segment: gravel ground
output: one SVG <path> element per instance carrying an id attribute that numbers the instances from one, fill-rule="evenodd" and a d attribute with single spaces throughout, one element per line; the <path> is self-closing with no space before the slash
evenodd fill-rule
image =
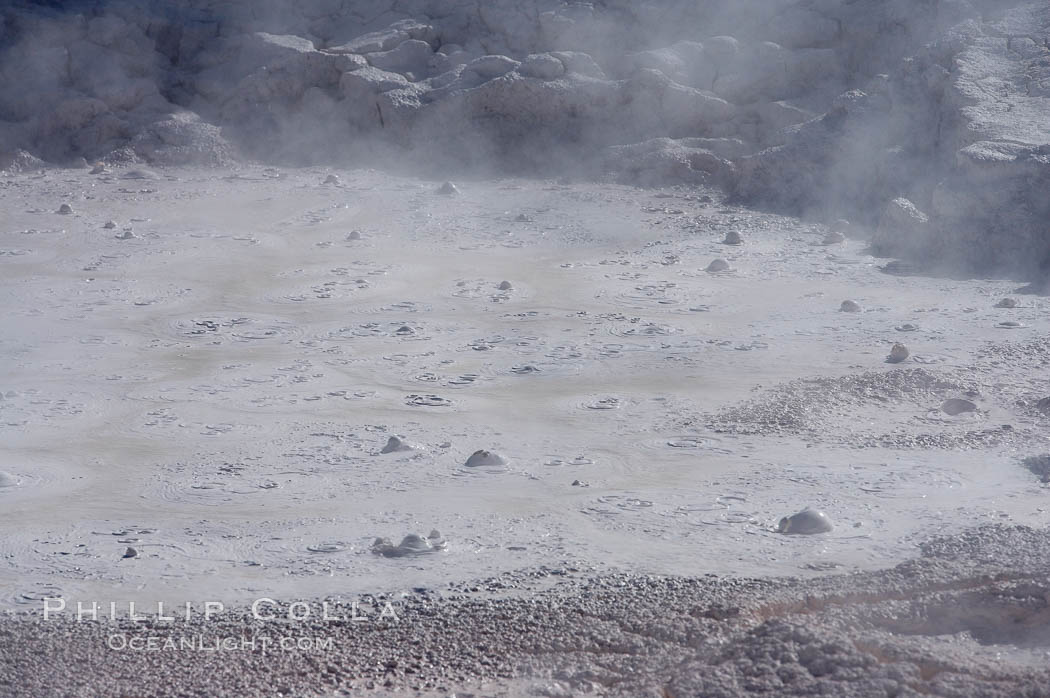
<path id="1" fill-rule="evenodd" d="M 838 696 L 1050 696 L 1050 531 L 1022 527 L 986 526 L 924 543 L 916 558 L 886 571 L 811 579 L 658 578 L 621 575 L 592 576 L 569 568 L 519 571 L 473 585 L 416 591 L 402 598 L 360 598 L 356 613 L 365 621 L 325 620 L 318 600 L 308 620 L 284 621 L 255 618 L 247 608 L 204 619 L 203 611 L 171 622 L 77 621 L 68 613 L 45 620 L 40 612 L 11 615 L 0 622 L 0 694 L 7 696 L 104 696 L 387 695 L 686 696 L 815 695 Z M 304 650 L 261 649 L 262 637 L 312 638 L 314 646 Z M 224 638 L 255 638 L 255 650 L 213 649 Z M 158 650 L 112 649 L 133 639 L 154 642 Z M 167 641 L 197 643 L 197 650 L 163 648 Z M 351 612 L 347 605 L 331 605 L 328 616 L 339 617 Z M 259 614 L 284 616 L 285 609 L 265 605 Z"/>
<path id="2" fill-rule="evenodd" d="M 977 368 L 931 370 L 919 367 L 867 372 L 837 377 L 816 377 L 797 379 L 771 388 L 755 398 L 700 420 L 716 432 L 743 435 L 793 435 L 813 443 L 831 443 L 859 448 L 971 449 L 1005 445 L 1045 442 L 1043 426 L 1046 417 L 1036 406 L 1042 393 L 1032 393 L 1033 381 L 1014 377 L 999 367 L 994 383 L 986 366 Z M 1022 366 L 1030 366 L 1033 343 L 1021 346 L 1006 344 L 985 350 L 984 356 L 1004 356 Z M 948 418 L 938 406 L 948 399 L 977 399 L 977 409 L 958 418 Z M 1019 418 L 1025 423 L 1007 423 Z"/>

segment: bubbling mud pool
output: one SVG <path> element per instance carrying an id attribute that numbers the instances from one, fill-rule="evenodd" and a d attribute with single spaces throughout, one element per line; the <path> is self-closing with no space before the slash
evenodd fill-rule
<path id="1" fill-rule="evenodd" d="M 1010 280 L 889 276 L 862 242 L 817 225 L 727 206 L 715 192 L 527 181 L 456 181 L 453 196 L 434 195 L 444 184 L 363 171 L 241 171 L 167 170 L 150 178 L 148 191 L 127 189 L 129 172 L 50 171 L 4 178 L 0 248 L 20 251 L 0 257 L 5 334 L 0 339 L 0 607 L 22 607 L 47 596 L 242 599 L 431 587 L 525 567 L 547 566 L 673 574 L 798 575 L 886 566 L 907 557 L 920 540 L 982 523 L 1050 524 L 1046 485 L 1029 464 L 1047 452 L 1047 413 L 1032 406 L 1049 397 L 1047 298 L 1032 295 L 1014 306 L 994 302 L 1016 291 Z M 425 555 L 374 555 L 375 539 L 440 529 L 443 543 Z M 835 528 L 806 536 L 782 535 L 777 522 L 806 506 L 826 512 Z M 884 362 L 906 327 L 909 355 L 893 365 Z M 136 238 L 118 239 L 104 225 L 131 220 Z M 842 298 L 853 298 L 862 312 L 839 312 Z"/>

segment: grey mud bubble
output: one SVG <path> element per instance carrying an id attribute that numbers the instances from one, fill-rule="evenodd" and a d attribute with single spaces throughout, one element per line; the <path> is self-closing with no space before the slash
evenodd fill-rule
<path id="1" fill-rule="evenodd" d="M 1016 308 L 1018 304 L 1015 298 L 1006 297 L 998 301 L 994 306 L 996 308 L 1005 308 L 1009 309 Z"/>
<path id="2" fill-rule="evenodd" d="M 742 245 L 743 240 L 739 233 L 734 230 L 729 230 L 726 234 L 721 244 L 732 245 Z"/>
<path id="3" fill-rule="evenodd" d="M 469 467 L 500 466 L 506 464 L 506 460 L 498 454 L 487 450 L 482 449 L 474 452 L 466 461 L 464 466 Z"/>
<path id="4" fill-rule="evenodd" d="M 944 401 L 939 409 L 948 415 L 953 416 L 967 412 L 973 412 L 977 410 L 977 405 L 968 400 L 957 398 L 952 398 Z"/>
<path id="5" fill-rule="evenodd" d="M 333 174 L 329 174 L 325 179 L 323 183 L 326 184 L 340 184 L 340 179 L 337 175 Z"/>
<path id="6" fill-rule="evenodd" d="M 436 191 L 436 193 L 448 196 L 455 195 L 459 194 L 459 189 L 450 181 L 445 181 Z"/>
<path id="7" fill-rule="evenodd" d="M 154 180 L 159 179 L 159 175 L 154 171 L 146 169 L 133 169 L 125 172 L 121 177 L 124 179 L 147 180 Z"/>
<path id="8" fill-rule="evenodd" d="M 10 488 L 17 487 L 20 483 L 19 479 L 12 474 L 4 471 L 0 471 L 0 488 Z"/>
<path id="9" fill-rule="evenodd" d="M 394 545 L 390 539 L 384 538 L 378 538 L 373 542 L 372 549 L 373 553 L 389 557 L 399 557 L 440 551 L 446 549 L 447 543 L 435 528 L 426 538 L 414 533 L 406 535 L 398 545 Z"/>
<path id="10" fill-rule="evenodd" d="M 339 542 L 325 542 L 311 545 L 306 548 L 309 552 L 320 553 L 335 553 L 342 552 L 352 547 Z"/>
<path id="11" fill-rule="evenodd" d="M 381 449 L 380 453 L 385 454 L 397 452 L 407 452 L 416 450 L 416 447 L 406 441 L 401 437 L 397 435 L 392 435 L 389 438 L 385 446 Z"/>
<path id="12" fill-rule="evenodd" d="M 94 175 L 99 174 L 105 173 L 106 171 L 104 164 L 100 163 L 96 163 L 89 173 Z"/>
<path id="13" fill-rule="evenodd" d="M 845 241 L 845 237 L 841 232 L 833 231 L 826 234 L 823 238 L 821 242 L 822 245 L 827 246 L 838 244 Z"/>
<path id="14" fill-rule="evenodd" d="M 73 208 L 68 204 L 64 203 L 57 209 L 56 213 L 65 215 L 73 213 Z"/>
<path id="15" fill-rule="evenodd" d="M 846 300 L 841 303 L 839 308 L 840 312 L 848 312 L 853 313 L 862 312 L 862 307 L 858 303 L 852 300 Z"/>
<path id="16" fill-rule="evenodd" d="M 508 281 L 504 280 L 499 283 L 498 288 L 500 290 L 510 290 L 513 288 L 512 284 Z"/>
<path id="17" fill-rule="evenodd" d="M 122 557 L 125 559 L 134 558 L 139 555 L 138 551 L 132 547 L 127 547 Z"/>
<path id="18" fill-rule="evenodd" d="M 524 365 L 518 365 L 511 367 L 510 371 L 515 374 L 522 375 L 541 372 L 541 369 L 531 364 L 526 364 Z"/>
<path id="19" fill-rule="evenodd" d="M 356 241 L 362 239 L 362 235 L 360 231 L 354 230 L 347 234 L 345 239 L 348 241 Z"/>
<path id="20" fill-rule="evenodd" d="M 902 343 L 895 343 L 892 347 L 890 353 L 886 359 L 886 363 L 899 363 L 907 359 L 910 354 L 909 350 Z"/>
<path id="21" fill-rule="evenodd" d="M 811 509 L 807 508 L 795 514 L 781 519 L 778 526 L 778 532 L 791 535 L 810 535 L 824 533 L 831 531 L 833 526 L 830 520 L 824 512 Z"/>
<path id="22" fill-rule="evenodd" d="M 451 400 L 432 394 L 426 395 L 419 395 L 413 394 L 406 397 L 406 404 L 411 406 L 430 407 L 446 407 L 452 404 Z"/>
<path id="23" fill-rule="evenodd" d="M 705 271 L 712 273 L 727 271 L 730 269 L 729 263 L 724 259 L 719 258 L 714 260 L 706 267 Z"/>
<path id="24" fill-rule="evenodd" d="M 102 226 L 105 229 L 115 229 L 117 225 L 115 221 L 109 220 Z"/>

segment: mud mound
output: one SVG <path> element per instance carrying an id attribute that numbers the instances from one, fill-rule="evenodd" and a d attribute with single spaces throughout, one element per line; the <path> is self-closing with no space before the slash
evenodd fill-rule
<path id="1" fill-rule="evenodd" d="M 1003 526 L 999 525 L 967 530 L 957 535 L 938 537 L 920 544 L 919 548 L 924 558 L 976 564 L 991 564 L 996 565 L 1019 564 L 1024 568 L 1033 570 L 1050 569 L 1050 537 L 1047 532 L 1022 526 Z M 1017 559 L 1018 552 L 1023 552 L 1023 558 Z"/>
<path id="2" fill-rule="evenodd" d="M 1019 409 L 1017 389 L 994 385 L 983 391 L 981 385 L 969 377 L 960 377 L 957 372 L 935 372 L 920 367 L 850 375 L 836 378 L 817 377 L 796 380 L 765 391 L 759 397 L 723 410 L 708 419 L 706 424 L 717 432 L 745 435 L 794 435 L 814 443 L 837 444 L 866 448 L 877 447 L 901 449 L 977 449 L 1039 437 L 1031 430 L 993 419 L 1006 404 Z M 975 409 L 951 414 L 941 409 L 944 402 L 963 399 L 959 396 L 968 396 L 968 402 L 975 401 Z"/>
<path id="3" fill-rule="evenodd" d="M 1044 336 L 1024 342 L 1011 342 L 991 344 L 977 352 L 977 360 L 1028 367 L 1050 365 L 1050 336 Z"/>
<path id="4" fill-rule="evenodd" d="M 718 430 L 741 434 L 789 434 L 818 436 L 829 441 L 845 441 L 858 436 L 854 425 L 862 412 L 869 410 L 890 414 L 904 407 L 925 411 L 940 404 L 951 395 L 975 391 L 975 385 L 920 368 L 865 373 L 834 378 L 821 377 L 800 379 L 776 387 L 741 405 L 724 410 L 716 415 L 712 423 Z"/>
<path id="5" fill-rule="evenodd" d="M 682 667 L 665 686 L 664 695 L 671 696 L 699 695 L 724 698 L 746 695 L 818 696 L 896 695 L 922 683 L 920 669 L 909 662 L 883 662 L 871 653 L 861 650 L 843 633 L 817 631 L 802 622 L 775 620 L 765 622 L 728 644 L 719 655 L 708 661 L 691 662 Z"/>

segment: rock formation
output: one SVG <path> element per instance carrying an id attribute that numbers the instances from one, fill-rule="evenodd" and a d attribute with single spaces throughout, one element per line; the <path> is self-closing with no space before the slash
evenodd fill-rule
<path id="1" fill-rule="evenodd" d="M 17 0 L 0 11 L 0 166 L 9 172 L 86 162 L 221 165 L 242 157 L 293 164 L 382 162 L 430 173 L 471 166 L 543 174 L 568 171 L 647 185 L 682 182 L 720 184 L 743 202 L 826 219 L 847 218 L 870 233 L 877 252 L 1046 274 L 1050 261 L 1050 5 L 1018 0 L 889 0 L 864 4 L 842 0 L 737 0 L 584 3 L 555 0 L 306 0 L 297 3 L 203 0 L 40 2 Z"/>

